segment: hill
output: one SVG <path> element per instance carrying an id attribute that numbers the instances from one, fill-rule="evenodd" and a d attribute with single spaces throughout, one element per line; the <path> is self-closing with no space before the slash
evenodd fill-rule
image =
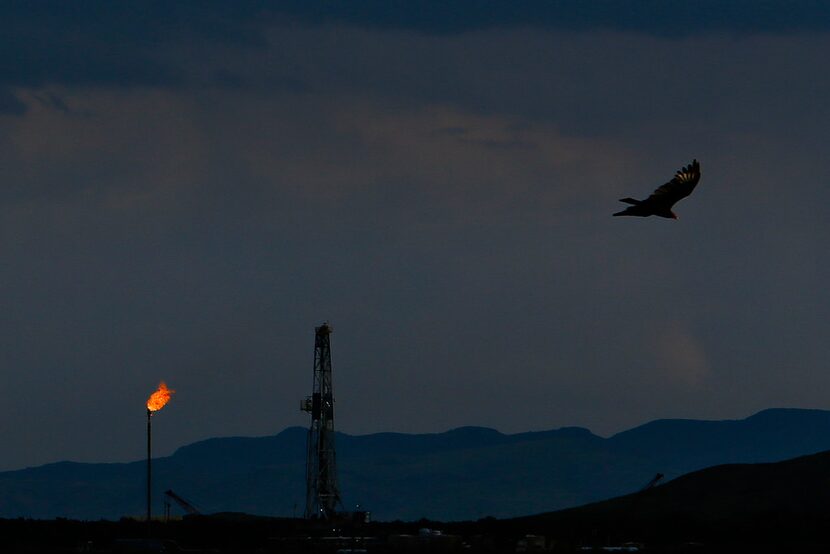
<path id="1" fill-rule="evenodd" d="M 637 490 L 659 471 L 669 479 L 716 464 L 773 462 L 830 449 L 830 411 L 778 409 L 765 411 L 743 420 L 716 421 L 658 420 L 605 439 L 579 427 L 508 435 L 489 429 L 468 426 L 443 433 L 414 435 L 387 433 L 360 436 L 336 435 L 341 492 L 348 510 L 358 503 L 380 520 L 427 518 L 442 520 L 476 519 L 487 516 L 513 517 L 595 502 Z M 161 513 L 162 492 L 170 487 L 206 512 L 230 511 L 283 516 L 303 513 L 306 429 L 290 428 L 274 436 L 254 438 L 216 438 L 184 446 L 169 457 L 154 459 L 154 513 Z M 67 517 L 83 519 L 117 518 L 123 515 L 141 515 L 144 510 L 144 460 L 125 464 L 85 464 L 66 462 L 0 473 L 0 517 Z"/>
<path id="2" fill-rule="evenodd" d="M 826 544 L 826 531 L 830 517 L 830 451 L 775 463 L 719 465 L 682 476 L 665 485 L 649 490 L 575 508 L 502 522 L 505 527 L 546 534 L 584 544 L 596 541 L 619 544 L 629 541 L 652 543 L 758 544 L 770 547 L 776 544 Z"/>

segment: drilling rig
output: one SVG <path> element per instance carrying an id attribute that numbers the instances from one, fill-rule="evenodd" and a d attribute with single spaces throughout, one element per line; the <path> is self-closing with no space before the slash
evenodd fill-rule
<path id="1" fill-rule="evenodd" d="M 308 434 L 307 443 L 306 476 L 306 506 L 304 515 L 308 519 L 331 519 L 336 516 L 338 507 L 343 508 L 337 482 L 334 429 L 334 405 L 330 343 L 331 326 L 327 323 L 315 328 L 315 341 L 312 395 L 302 402 L 302 410 L 311 413 L 311 423 Z"/>

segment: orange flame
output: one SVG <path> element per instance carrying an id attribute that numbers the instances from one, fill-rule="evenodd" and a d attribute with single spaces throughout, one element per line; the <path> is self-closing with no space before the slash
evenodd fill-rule
<path id="1" fill-rule="evenodd" d="M 162 380 L 157 390 L 147 399 L 147 409 L 152 412 L 157 411 L 164 407 L 171 397 L 171 396 L 175 391 L 168 388 Z"/>

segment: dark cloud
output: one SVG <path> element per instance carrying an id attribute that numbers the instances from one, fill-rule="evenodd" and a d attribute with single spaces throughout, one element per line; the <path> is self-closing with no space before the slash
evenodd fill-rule
<path id="1" fill-rule="evenodd" d="M 830 29 L 830 8 L 823 3 L 804 0 L 786 3 L 706 0 L 702 2 L 671 1 L 623 2 L 600 0 L 595 2 L 528 0 L 510 2 L 469 0 L 413 2 L 380 0 L 352 3 L 325 0 L 316 2 L 289 0 L 277 2 L 246 0 L 235 2 L 189 0 L 175 3 L 156 1 L 114 3 L 101 0 L 79 3 L 44 0 L 32 2 L 7 2 L 0 6 L 0 84 L 37 87 L 52 84 L 85 84 L 171 86 L 186 84 L 237 86 L 246 82 L 238 75 L 224 69 L 208 76 L 200 67 L 209 61 L 216 45 L 257 50 L 266 48 L 265 32 L 274 25 L 293 26 L 336 24 L 358 28 L 404 30 L 449 35 L 483 30 L 527 28 L 563 31 L 622 31 L 672 38 L 711 33 L 787 33 Z M 184 44 L 201 51 L 185 66 L 169 55 L 171 49 Z M 284 75 L 288 87 L 305 87 L 294 75 Z"/>
<path id="2" fill-rule="evenodd" d="M 26 112 L 27 108 L 26 104 L 19 99 L 14 93 L 7 89 L 0 87 L 0 115 L 6 114 L 7 115 L 21 115 Z"/>
<path id="3" fill-rule="evenodd" d="M 51 92 L 47 92 L 43 94 L 34 94 L 33 98 L 45 106 L 59 111 L 65 114 L 69 114 L 73 112 L 70 108 L 60 96 Z"/>
<path id="4" fill-rule="evenodd" d="M 374 28 L 410 29 L 430 33 L 451 33 L 493 28 L 530 27 L 571 31 L 604 30 L 632 31 L 665 37 L 679 37 L 711 32 L 757 33 L 820 30 L 830 28 L 830 9 L 825 3 L 806 0 L 782 3 L 745 0 L 707 0 L 695 2 L 654 0 L 627 2 L 613 0 L 577 1 L 520 0 L 512 2 L 493 0 L 464 0 L 449 2 L 438 0 L 411 2 L 404 0 L 373 0 L 355 3 L 345 3 L 334 0 L 312 2 L 290 0 L 272 5 L 276 12 L 289 15 L 307 23 L 343 23 Z"/>
<path id="5" fill-rule="evenodd" d="M 145 85 L 176 85 L 186 81 L 190 70 L 175 65 L 168 57 L 168 48 L 185 43 L 206 46 L 220 44 L 249 48 L 262 47 L 261 29 L 270 20 L 257 2 L 116 2 L 97 1 L 74 3 L 48 1 L 6 2 L 0 9 L 0 83 L 28 86 L 40 86 L 52 84 L 94 84 L 124 86 Z"/>

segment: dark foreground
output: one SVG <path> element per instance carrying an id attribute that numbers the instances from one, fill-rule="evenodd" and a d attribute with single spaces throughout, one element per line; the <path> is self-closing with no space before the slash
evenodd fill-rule
<path id="1" fill-rule="evenodd" d="M 0 520 L 0 551 L 7 553 L 102 553 L 176 552 L 187 553 L 296 553 L 493 552 L 677 552 L 826 552 L 830 546 L 830 537 L 826 537 L 827 521 L 793 521 L 781 516 L 744 523 L 738 527 L 707 524 L 701 520 L 674 521 L 659 518 L 648 524 L 623 520 L 605 521 L 572 517 L 543 517 L 508 520 L 485 519 L 474 522 L 443 523 L 426 521 L 358 524 L 353 522 L 325 523 L 291 519 L 263 518 L 229 514 L 212 516 L 198 516 L 167 522 L 154 522 L 148 531 L 146 523 L 133 520 L 87 522 L 67 520 Z"/>

